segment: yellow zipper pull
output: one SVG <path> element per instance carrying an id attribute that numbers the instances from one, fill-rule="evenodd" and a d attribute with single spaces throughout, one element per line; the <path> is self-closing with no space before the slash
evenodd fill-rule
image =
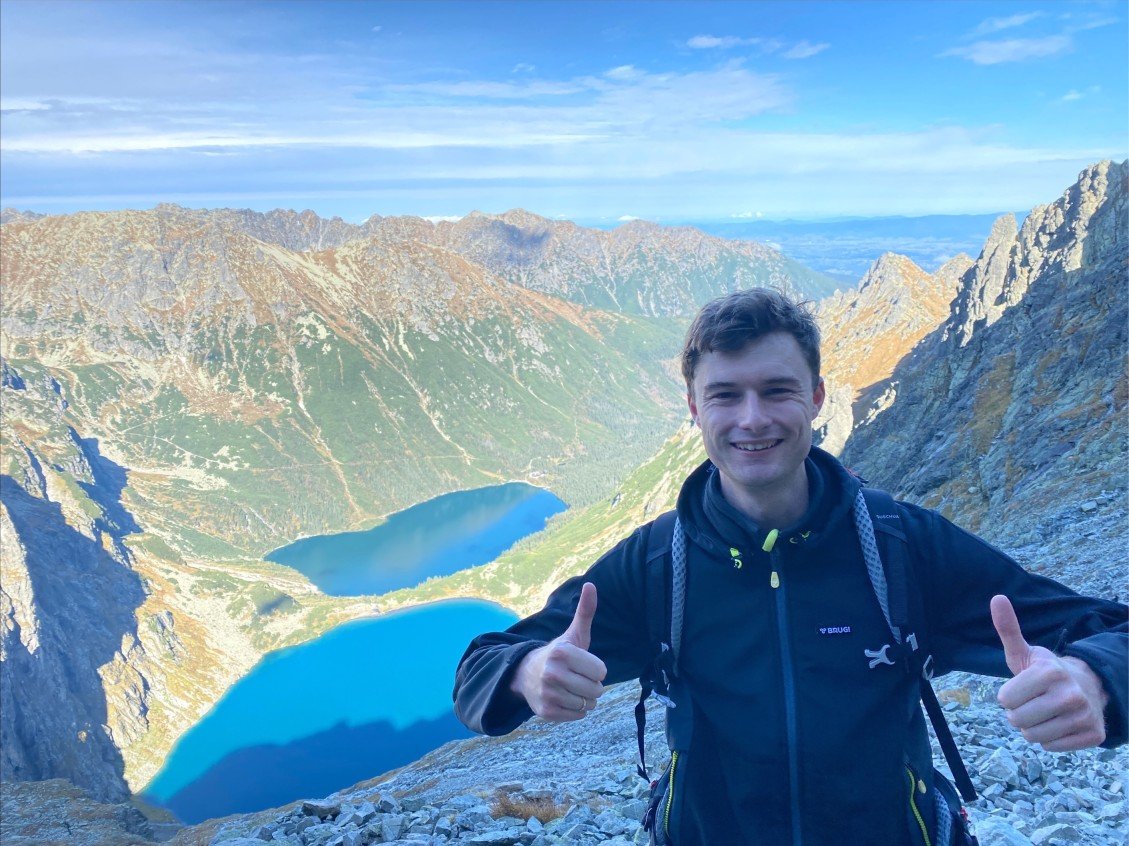
<path id="1" fill-rule="evenodd" d="M 762 550 L 767 553 L 771 553 L 774 547 L 776 541 L 779 535 L 779 529 L 772 529 L 767 534 L 764 542 L 762 546 Z M 775 589 L 780 587 L 780 578 L 775 569 L 771 572 L 770 583 L 771 587 Z"/>

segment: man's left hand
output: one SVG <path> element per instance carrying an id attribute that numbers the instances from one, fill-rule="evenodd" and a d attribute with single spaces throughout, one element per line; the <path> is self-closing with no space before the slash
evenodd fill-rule
<path id="1" fill-rule="evenodd" d="M 1070 751 L 1099 745 L 1106 739 L 1104 711 L 1108 698 L 1100 679 L 1086 663 L 1073 657 L 1060 657 L 1044 647 L 1029 645 L 1023 636 L 1014 610 L 1007 596 L 997 595 L 990 602 L 993 623 L 1003 645 L 1007 664 L 1014 677 L 1003 685 L 997 697 L 1010 722 L 1027 740 L 1053 752 Z"/>

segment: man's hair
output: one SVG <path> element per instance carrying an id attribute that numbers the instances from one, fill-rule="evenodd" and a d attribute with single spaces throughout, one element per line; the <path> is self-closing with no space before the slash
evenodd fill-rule
<path id="1" fill-rule="evenodd" d="M 813 376 L 813 387 L 818 384 L 820 373 L 820 332 L 807 302 L 795 302 L 778 291 L 762 288 L 754 288 L 735 292 L 707 303 L 700 311 L 689 328 L 681 354 L 681 366 L 688 390 L 692 390 L 692 382 L 700 356 L 713 351 L 731 353 L 739 352 L 748 344 L 772 332 L 786 332 L 796 340 Z"/>

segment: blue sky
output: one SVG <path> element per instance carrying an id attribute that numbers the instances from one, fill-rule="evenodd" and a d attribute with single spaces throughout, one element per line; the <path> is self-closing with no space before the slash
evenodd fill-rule
<path id="1" fill-rule="evenodd" d="M 359 222 L 373 213 L 449 216 L 522 207 L 541 214 L 584 221 L 791 218 L 1017 211 L 1055 199 L 1083 167 L 1104 158 L 1124 159 L 1129 148 L 1127 2 L 615 2 L 192 2 L 1 0 L 0 22 L 0 204 L 45 212 L 151 207 L 161 201 L 196 207 L 305 208 Z"/>

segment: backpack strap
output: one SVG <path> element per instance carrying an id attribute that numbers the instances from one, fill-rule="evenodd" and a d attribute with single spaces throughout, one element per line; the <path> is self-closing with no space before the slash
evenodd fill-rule
<path id="1" fill-rule="evenodd" d="M 644 739 L 646 720 L 645 702 L 652 694 L 668 708 L 676 707 L 668 695 L 681 641 L 681 630 L 685 601 L 685 538 L 676 512 L 670 511 L 662 514 L 646 527 L 645 590 L 645 611 L 649 641 L 654 647 L 655 658 L 640 677 L 641 694 L 635 710 L 639 759 L 638 773 L 646 780 L 650 781 L 645 761 Z M 666 584 L 667 560 L 672 561 L 672 571 L 676 574 L 680 570 L 682 576 L 672 579 L 672 601 L 668 606 Z M 673 567 L 675 559 L 681 560 L 681 567 Z M 674 555 L 679 548 L 682 554 Z"/>
<path id="2" fill-rule="evenodd" d="M 909 540 L 901 527 L 900 509 L 893 497 L 885 491 L 863 487 L 859 492 L 854 509 L 856 526 L 874 591 L 895 641 L 877 650 L 864 650 L 872 669 L 880 663 L 895 663 L 886 657 L 890 651 L 908 671 L 917 665 L 913 655 L 918 652 L 917 631 L 910 625 L 909 602 Z M 975 801 L 977 795 L 932 686 L 932 656 L 926 656 L 920 663 L 920 695 L 940 746 L 961 796 L 967 802 Z M 879 533 L 883 538 L 883 555 L 879 555 L 877 537 Z"/>

